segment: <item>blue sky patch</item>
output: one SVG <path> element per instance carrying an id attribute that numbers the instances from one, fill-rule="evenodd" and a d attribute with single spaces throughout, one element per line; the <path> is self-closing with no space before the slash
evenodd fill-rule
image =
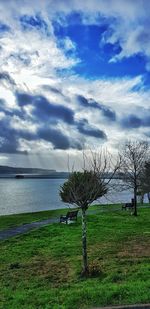
<path id="1" fill-rule="evenodd" d="M 105 23 L 105 24 L 99 26 L 97 25 L 84 25 L 79 22 L 76 25 L 71 23 L 71 25 L 63 26 L 56 22 L 53 23 L 54 27 L 54 32 L 58 40 L 58 44 L 61 49 L 62 45 L 61 43 L 65 38 L 69 37 L 71 41 L 75 43 L 76 49 L 76 55 L 81 61 L 74 68 L 74 73 L 89 78 L 110 77 L 119 77 L 128 76 L 133 77 L 137 75 L 145 74 L 145 58 L 140 54 L 135 55 L 131 57 L 122 59 L 115 62 L 110 62 L 110 60 L 121 52 L 121 48 L 118 41 L 114 44 L 107 43 L 105 44 L 101 44 L 101 40 L 103 39 L 103 34 L 109 31 L 109 25 Z M 72 55 L 72 51 L 67 51 L 66 53 L 67 57 Z"/>

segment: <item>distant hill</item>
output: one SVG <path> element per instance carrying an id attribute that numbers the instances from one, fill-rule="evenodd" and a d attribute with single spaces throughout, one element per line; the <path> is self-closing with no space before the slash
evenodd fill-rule
<path id="1" fill-rule="evenodd" d="M 50 169 L 51 170 L 36 168 L 28 168 L 18 167 L 2 166 L 0 164 L 0 174 L 52 174 L 56 173 L 56 170 Z"/>
<path id="2" fill-rule="evenodd" d="M 15 167 L 5 166 L 1 166 L 0 164 L 0 178 L 16 178 L 20 179 L 25 178 L 36 178 L 34 179 L 43 178 L 61 179 L 65 179 L 68 178 L 69 174 L 70 173 L 64 172 L 57 172 L 56 170 L 50 169 L 31 168 Z M 25 177 L 20 177 L 22 175 Z"/>

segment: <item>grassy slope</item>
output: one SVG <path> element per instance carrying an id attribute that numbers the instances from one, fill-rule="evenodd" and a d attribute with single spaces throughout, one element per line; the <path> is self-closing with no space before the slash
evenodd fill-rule
<path id="1" fill-rule="evenodd" d="M 72 309 L 87 308 L 110 304 L 117 304 L 150 302 L 150 209 L 141 209 L 138 217 L 136 218 L 124 211 L 100 213 L 96 215 L 88 215 L 88 249 L 90 269 L 93 277 L 86 279 L 80 278 L 81 263 L 82 259 L 81 254 L 81 222 L 79 218 L 77 223 L 69 225 L 61 224 L 53 224 L 42 228 L 21 236 L 2 242 L 0 250 L 1 254 L 0 268 L 1 292 L 1 308 L 6 309 L 31 309 L 35 308 L 48 309 Z"/>

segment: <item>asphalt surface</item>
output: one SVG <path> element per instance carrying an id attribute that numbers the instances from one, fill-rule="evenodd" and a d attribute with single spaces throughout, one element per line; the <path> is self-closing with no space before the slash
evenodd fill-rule
<path id="1" fill-rule="evenodd" d="M 0 231 L 0 240 L 4 240 L 9 238 L 14 237 L 20 234 L 23 234 L 33 229 L 42 227 L 43 226 L 54 223 L 58 223 L 59 221 L 59 219 L 57 218 L 50 218 L 52 219 L 41 220 L 43 221 L 33 222 L 28 224 L 24 224 L 20 226 L 11 228 L 9 229 Z"/>

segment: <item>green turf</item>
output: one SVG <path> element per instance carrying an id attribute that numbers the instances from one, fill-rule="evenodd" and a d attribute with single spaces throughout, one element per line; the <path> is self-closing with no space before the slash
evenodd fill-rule
<path id="1" fill-rule="evenodd" d="M 66 213 L 67 210 L 65 209 L 61 209 L 63 210 L 57 210 L 43 211 L 32 213 L 17 214 L 13 215 L 0 216 L 0 230 L 11 228 L 15 226 L 16 226 L 32 222 L 43 220 L 49 218 L 57 217 L 61 214 Z"/>
<path id="2" fill-rule="evenodd" d="M 0 230 L 11 228 L 15 226 L 17 226 L 28 223 L 42 220 L 55 217 L 59 217 L 61 213 L 62 214 L 66 214 L 69 208 L 65 208 L 67 209 L 61 209 L 45 211 L 36 212 L 32 213 L 28 213 L 18 214 L 12 215 L 0 216 Z M 119 205 L 114 204 L 110 205 L 93 205 L 89 208 L 89 212 L 95 210 L 108 210 L 112 209 L 116 207 L 122 207 Z"/>
<path id="3" fill-rule="evenodd" d="M 81 218 L 79 218 L 77 223 L 68 225 L 62 224 L 53 224 L 20 236 L 1 242 L 0 255 L 0 282 L 1 288 L 0 292 L 1 308 L 4 309 L 32 309 L 36 308 L 47 309 L 70 309 L 91 308 L 103 305 L 146 303 L 150 302 L 150 209 L 144 208 L 139 210 L 139 217 L 131 216 L 129 211 L 118 211 L 98 212 L 98 214 L 88 215 L 88 252 L 91 277 L 85 279 L 80 276 L 82 259 L 81 250 Z"/>

